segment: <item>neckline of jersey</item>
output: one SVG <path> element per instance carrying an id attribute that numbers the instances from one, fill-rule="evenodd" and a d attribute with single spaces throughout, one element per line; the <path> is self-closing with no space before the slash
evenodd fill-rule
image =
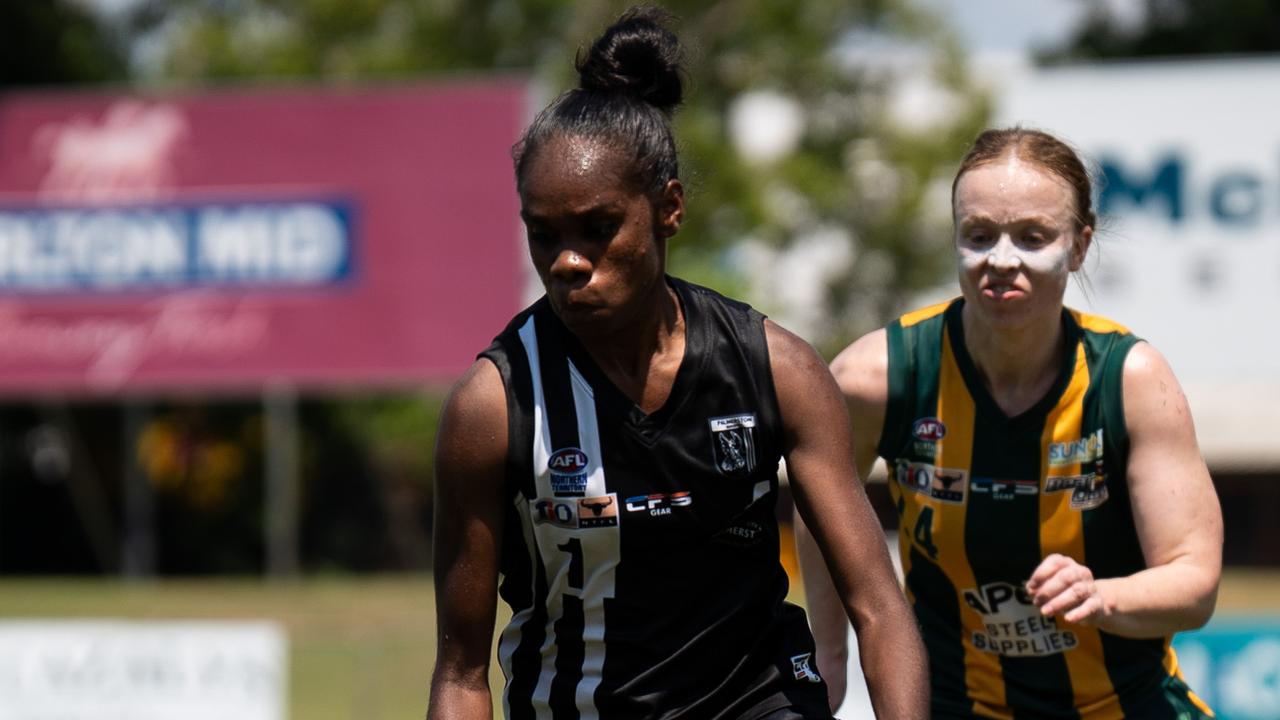
<path id="1" fill-rule="evenodd" d="M 1014 416 L 1007 415 L 988 391 L 965 344 L 962 311 L 965 301 L 961 296 L 947 309 L 945 316 L 948 337 L 952 352 L 967 389 L 983 415 L 997 419 L 1011 425 L 1033 422 L 1038 423 L 1059 403 L 1075 372 L 1075 359 L 1081 331 L 1065 306 L 1060 317 L 1064 333 L 1064 345 L 1059 361 L 1058 375 L 1050 389 L 1030 408 Z"/>
<path id="2" fill-rule="evenodd" d="M 647 443 L 656 441 L 685 402 L 689 400 L 706 356 L 705 321 L 691 300 L 691 293 L 687 283 L 668 274 L 664 280 L 675 292 L 683 314 L 685 329 L 685 348 L 669 393 L 663 404 L 652 413 L 647 414 L 612 382 L 594 361 L 579 340 L 561 324 L 557 323 L 562 331 L 569 357 L 593 389 L 598 405 L 624 421 L 625 425 Z"/>

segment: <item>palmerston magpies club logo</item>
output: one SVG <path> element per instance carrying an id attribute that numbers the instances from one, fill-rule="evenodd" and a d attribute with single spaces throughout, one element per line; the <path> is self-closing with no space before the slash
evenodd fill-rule
<path id="1" fill-rule="evenodd" d="M 733 476 L 749 475 L 755 469 L 757 461 L 754 439 L 754 429 L 756 425 L 756 414 L 741 414 L 709 419 L 714 463 L 717 469 L 724 475 Z"/>

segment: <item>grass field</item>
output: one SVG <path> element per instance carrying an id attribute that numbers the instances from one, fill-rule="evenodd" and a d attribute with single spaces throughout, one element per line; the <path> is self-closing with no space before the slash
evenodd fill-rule
<path id="1" fill-rule="evenodd" d="M 429 576 L 335 576 L 280 583 L 257 580 L 190 580 L 131 583 L 99 579 L 38 580 L 0 579 L 0 618 L 264 619 L 277 621 L 287 632 L 290 645 L 289 717 L 325 720 L 412 718 L 424 715 L 435 646 L 433 586 Z M 1217 616 L 1280 614 L 1280 572 L 1228 571 L 1223 580 Z M 499 688 L 500 675 L 495 664 L 492 687 Z"/>

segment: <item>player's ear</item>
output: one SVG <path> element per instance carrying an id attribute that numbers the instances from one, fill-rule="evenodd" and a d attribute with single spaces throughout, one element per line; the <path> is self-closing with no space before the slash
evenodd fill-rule
<path id="1" fill-rule="evenodd" d="M 1072 246 L 1069 269 L 1072 272 L 1078 271 L 1082 267 L 1092 240 L 1093 230 L 1091 226 L 1085 225 L 1077 234 Z"/>
<path id="2" fill-rule="evenodd" d="M 658 237 L 664 239 L 675 235 L 678 231 L 683 220 L 684 206 L 683 186 L 678 179 L 670 179 L 659 194 L 655 209 L 656 213 L 655 231 Z"/>

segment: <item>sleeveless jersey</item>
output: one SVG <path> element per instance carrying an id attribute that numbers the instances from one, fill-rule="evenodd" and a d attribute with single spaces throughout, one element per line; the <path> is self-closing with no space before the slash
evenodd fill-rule
<path id="1" fill-rule="evenodd" d="M 1124 328 L 1105 319 L 1064 309 L 1062 319 L 1066 339 L 1058 378 L 1045 398 L 1022 414 L 1009 419 L 987 392 L 964 345 L 961 298 L 902 316 L 888 326 L 889 398 L 878 452 L 888 463 L 890 492 L 900 514 L 899 546 L 909 595 L 929 654 L 935 717 L 1058 718 L 1180 718 L 1177 708 L 1208 710 L 1183 685 L 1169 639 L 1128 639 L 1056 618 L 1042 618 L 1023 587 L 1042 559 L 1056 551 L 1089 567 L 1097 579 L 1129 575 L 1145 567 L 1133 520 L 1126 479 L 1128 440 L 1123 414 L 1121 378 L 1125 357 L 1137 339 Z"/>
<path id="2" fill-rule="evenodd" d="M 783 602 L 789 584 L 779 561 L 779 537 L 775 511 L 782 428 L 760 313 L 708 290 L 668 277 L 680 300 L 686 324 L 685 353 L 665 405 L 647 416 L 613 385 L 542 299 L 516 317 L 483 354 L 498 366 L 506 388 L 510 422 L 501 593 L 514 615 L 501 636 L 499 654 L 506 679 L 504 710 L 507 718 L 754 718 L 782 707 L 812 708 L 815 716 L 826 717 L 826 689 L 813 664 L 813 642 L 801 609 Z"/>

